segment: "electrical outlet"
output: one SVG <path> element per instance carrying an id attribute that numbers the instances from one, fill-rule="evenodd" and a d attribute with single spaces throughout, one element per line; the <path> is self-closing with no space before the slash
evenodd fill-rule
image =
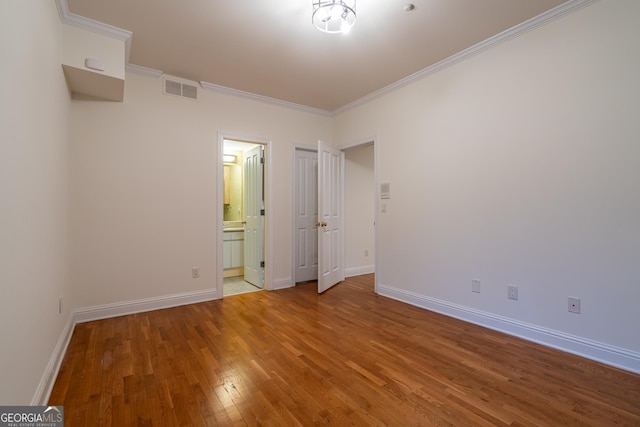
<path id="1" fill-rule="evenodd" d="M 572 313 L 579 314 L 580 314 L 581 311 L 580 306 L 580 298 L 570 297 L 568 299 L 568 311 Z"/>
<path id="2" fill-rule="evenodd" d="M 369 256 L 369 252 L 366 248 L 364 251 L 364 256 L 367 257 Z"/>
<path id="3" fill-rule="evenodd" d="M 199 278 L 200 276 L 199 267 L 193 267 L 192 270 L 192 278 Z"/>
<path id="4" fill-rule="evenodd" d="M 472 280 L 471 285 L 472 283 L 472 292 L 476 293 L 480 293 L 481 288 L 480 285 L 481 284 L 480 280 Z"/>
<path id="5" fill-rule="evenodd" d="M 518 300 L 518 287 L 514 285 L 508 285 L 508 299 L 514 300 Z"/>

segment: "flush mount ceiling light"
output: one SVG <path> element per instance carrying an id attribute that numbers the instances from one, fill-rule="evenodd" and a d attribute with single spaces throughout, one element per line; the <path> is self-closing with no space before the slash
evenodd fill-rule
<path id="1" fill-rule="evenodd" d="M 348 33 L 355 22 L 356 16 L 356 0 L 312 0 L 313 7 L 312 20 L 315 27 L 324 32 L 329 33 Z"/>
<path id="2" fill-rule="evenodd" d="M 226 163 L 236 163 L 237 159 L 237 158 L 235 155 L 223 154 L 223 162 Z"/>

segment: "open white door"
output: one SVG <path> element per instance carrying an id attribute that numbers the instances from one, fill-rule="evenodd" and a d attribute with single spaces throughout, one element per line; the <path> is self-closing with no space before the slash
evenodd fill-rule
<path id="1" fill-rule="evenodd" d="M 295 244 L 295 283 L 314 280 L 318 279 L 318 226 L 318 199 L 317 195 L 318 185 L 318 159 L 317 152 L 308 150 L 296 149 L 295 154 L 296 181 L 295 186 Z"/>
<path id="2" fill-rule="evenodd" d="M 343 246 L 343 187 L 344 155 L 341 151 L 333 149 L 319 140 L 318 145 L 318 278 L 318 293 L 322 293 L 344 279 Z"/>
<path id="3" fill-rule="evenodd" d="M 244 152 L 244 203 L 245 221 L 244 244 L 244 280 L 260 288 L 263 288 L 263 211 L 263 163 L 262 146 L 260 145 L 252 149 Z"/>

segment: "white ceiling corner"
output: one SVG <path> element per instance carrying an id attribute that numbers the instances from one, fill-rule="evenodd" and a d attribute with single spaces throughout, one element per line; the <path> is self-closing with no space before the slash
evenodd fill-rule
<path id="1" fill-rule="evenodd" d="M 131 47 L 132 32 L 107 24 L 69 12 L 68 0 L 55 0 L 60 17 L 63 23 L 87 30 L 125 42 L 125 61 L 127 65 L 129 62 Z"/>

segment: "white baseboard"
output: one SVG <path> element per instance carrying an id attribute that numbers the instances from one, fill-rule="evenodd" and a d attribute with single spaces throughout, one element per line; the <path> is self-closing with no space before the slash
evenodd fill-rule
<path id="1" fill-rule="evenodd" d="M 294 286 L 293 282 L 291 278 L 285 278 L 281 279 L 277 279 L 273 281 L 273 285 L 272 289 L 275 290 L 290 288 Z"/>
<path id="2" fill-rule="evenodd" d="M 162 296 L 95 306 L 79 309 L 74 312 L 74 323 L 81 323 L 96 320 L 149 311 L 208 301 L 218 299 L 217 290 L 213 289 Z"/>
<path id="3" fill-rule="evenodd" d="M 35 406 L 44 406 L 48 404 L 48 400 L 58 375 L 59 370 L 72 335 L 75 325 L 73 321 L 73 314 L 70 315 L 55 346 L 44 373 L 39 383 L 33 398 L 32 399 L 30 405 Z M 54 403 L 56 406 L 58 403 Z"/>
<path id="4" fill-rule="evenodd" d="M 385 285 L 378 284 L 378 294 L 435 312 L 525 339 L 526 340 L 574 354 L 635 373 L 640 373 L 640 353 L 543 327 L 463 306 Z"/>
<path id="5" fill-rule="evenodd" d="M 56 379 L 69 342 L 76 324 L 90 321 L 155 310 L 218 299 L 216 288 L 211 290 L 199 291 L 128 301 L 77 309 L 70 315 L 69 319 L 62 332 L 32 400 L 30 405 L 46 405 Z"/>
<path id="6" fill-rule="evenodd" d="M 351 277 L 361 275 L 374 273 L 375 271 L 375 267 L 374 265 L 371 265 L 367 266 L 349 268 L 345 268 L 345 277 Z"/>
<path id="7" fill-rule="evenodd" d="M 379 283 L 378 288 L 379 294 L 399 301 L 518 337 L 636 373 L 640 373 L 640 353 L 635 352 L 553 330 L 444 301 L 385 285 Z M 30 405 L 46 405 L 57 376 L 69 342 L 76 324 L 101 319 L 207 301 L 217 299 L 216 289 L 122 302 L 85 308 L 74 311 L 69 318 L 62 332 Z M 290 278 L 273 281 L 274 290 L 293 287 Z M 370 272 L 352 268 L 347 276 L 366 274 Z"/>

